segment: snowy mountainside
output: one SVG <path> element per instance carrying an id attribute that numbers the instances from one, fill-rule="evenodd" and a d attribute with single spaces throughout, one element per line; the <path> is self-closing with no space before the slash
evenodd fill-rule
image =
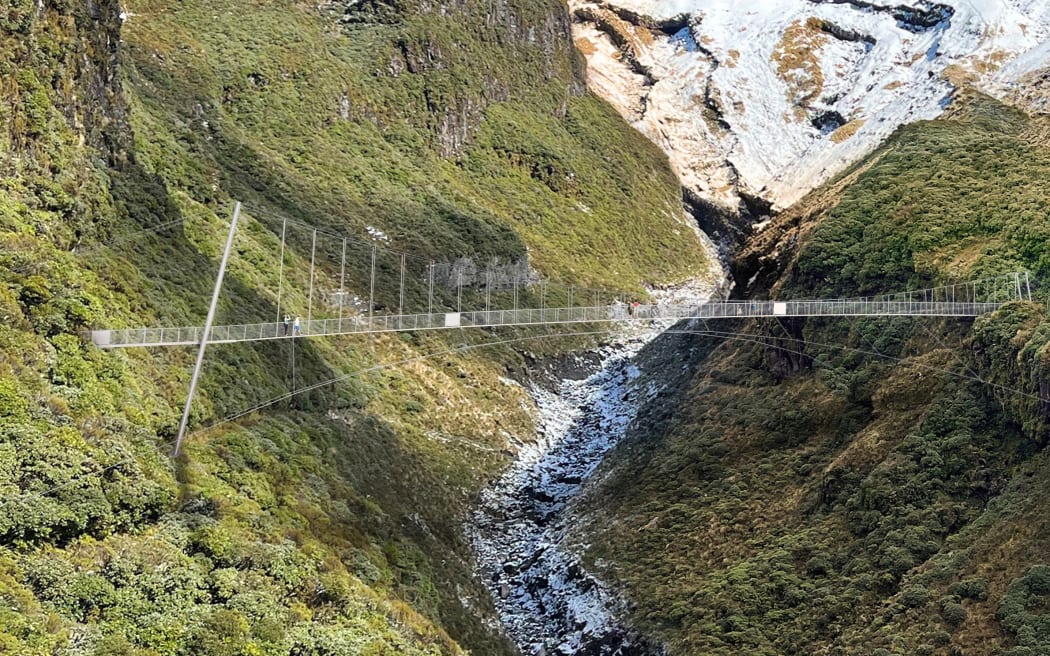
<path id="1" fill-rule="evenodd" d="M 876 147 L 899 125 L 940 115 L 956 87 L 966 84 L 1000 97 L 1024 98 L 1017 90 L 1036 72 L 1050 64 L 1050 3 L 1045 0 L 813 0 L 761 0 L 745 3 L 722 0 L 569 0 L 575 16 L 575 39 L 587 58 L 590 84 L 634 125 L 666 151 L 685 185 L 710 202 L 735 208 L 743 198 L 762 198 L 776 208 L 786 207 Z"/>

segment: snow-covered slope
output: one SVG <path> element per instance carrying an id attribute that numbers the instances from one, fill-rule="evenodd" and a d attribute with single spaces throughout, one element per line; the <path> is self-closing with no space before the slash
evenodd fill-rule
<path id="1" fill-rule="evenodd" d="M 638 128 L 666 150 L 687 187 L 722 205 L 737 206 L 741 193 L 769 200 L 784 208 L 874 148 L 900 124 L 938 116 L 958 84 L 971 84 L 996 95 L 1017 97 L 1018 83 L 1050 63 L 1050 0 L 802 0 L 570 0 L 576 19 L 576 41 L 588 59 L 590 84 Z"/>

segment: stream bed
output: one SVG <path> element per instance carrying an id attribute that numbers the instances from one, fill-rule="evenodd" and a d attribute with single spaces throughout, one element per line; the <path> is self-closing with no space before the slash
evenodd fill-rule
<path id="1" fill-rule="evenodd" d="M 564 379 L 547 388 L 533 383 L 529 390 L 537 406 L 537 441 L 521 449 L 515 462 L 494 485 L 485 490 L 465 529 L 474 549 L 480 572 L 493 595 L 504 629 L 525 656 L 654 656 L 659 653 L 620 623 L 625 603 L 612 591 L 583 569 L 578 557 L 565 544 L 567 534 L 575 522 L 571 502 L 608 451 L 619 441 L 644 400 L 659 392 L 655 383 L 642 383 L 639 369 L 631 359 L 661 331 L 657 326 L 630 334 L 600 352 L 601 364 L 596 372 L 582 380 Z"/>

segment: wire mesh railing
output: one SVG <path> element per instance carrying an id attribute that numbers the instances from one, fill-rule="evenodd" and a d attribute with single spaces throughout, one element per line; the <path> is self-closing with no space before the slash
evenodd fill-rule
<path id="1" fill-rule="evenodd" d="M 525 259 L 483 261 L 464 256 L 441 262 L 391 248 L 389 235 L 368 226 L 369 239 L 356 239 L 264 211 L 259 215 L 274 232 L 270 244 L 277 255 L 277 266 L 265 284 L 274 291 L 274 322 L 212 326 L 206 337 L 202 327 L 144 328 L 90 331 L 92 342 L 103 347 L 162 346 L 253 341 L 310 336 L 557 323 L 614 321 L 629 319 L 739 318 L 777 316 L 977 316 L 1011 300 L 1032 300 L 1036 281 L 1025 272 L 1013 272 L 925 289 L 857 298 L 772 301 L 720 301 L 688 305 L 627 305 L 624 293 L 584 288 L 541 279 Z M 296 316 L 296 326 L 286 323 Z"/>
<path id="2" fill-rule="evenodd" d="M 1001 303 L 1016 300 L 1033 300 L 1032 291 L 1035 286 L 1035 280 L 1031 279 L 1029 273 L 1021 271 L 1000 274 L 966 282 L 952 283 L 935 287 L 847 300 L 858 300 L 881 301 L 889 300 L 902 301 L 968 303 Z"/>
<path id="3" fill-rule="evenodd" d="M 840 299 L 836 300 L 749 301 L 723 301 L 683 305 L 658 304 L 632 305 L 621 303 L 599 306 L 510 309 L 408 314 L 362 315 L 306 321 L 298 325 L 281 322 L 213 326 L 207 340 L 210 344 L 366 333 L 397 332 L 475 327 L 482 328 L 544 324 L 645 320 L 722 319 L 738 319 L 768 317 L 863 316 L 927 316 L 974 317 L 1001 308 L 1002 302 L 947 302 L 941 301 Z M 169 346 L 199 344 L 203 336 L 202 327 L 174 327 L 90 331 L 90 337 L 95 344 L 103 348 Z"/>

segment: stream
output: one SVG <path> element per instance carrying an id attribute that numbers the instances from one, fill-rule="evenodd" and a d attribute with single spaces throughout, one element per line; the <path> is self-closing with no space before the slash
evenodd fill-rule
<path id="1" fill-rule="evenodd" d="M 528 389 L 538 407 L 536 442 L 521 449 L 515 462 L 495 484 L 484 491 L 466 529 L 476 555 L 480 573 L 492 593 L 504 629 L 525 656 L 655 656 L 660 651 L 648 646 L 618 620 L 624 613 L 624 602 L 611 590 L 583 569 L 579 557 L 564 544 L 575 519 L 570 504 L 607 452 L 619 441 L 644 400 L 659 392 L 655 383 L 640 383 L 640 371 L 631 358 L 660 333 L 660 327 L 651 326 L 643 332 L 639 330 L 600 352 L 601 368 L 583 380 L 562 379 L 552 391 L 535 384 Z"/>

